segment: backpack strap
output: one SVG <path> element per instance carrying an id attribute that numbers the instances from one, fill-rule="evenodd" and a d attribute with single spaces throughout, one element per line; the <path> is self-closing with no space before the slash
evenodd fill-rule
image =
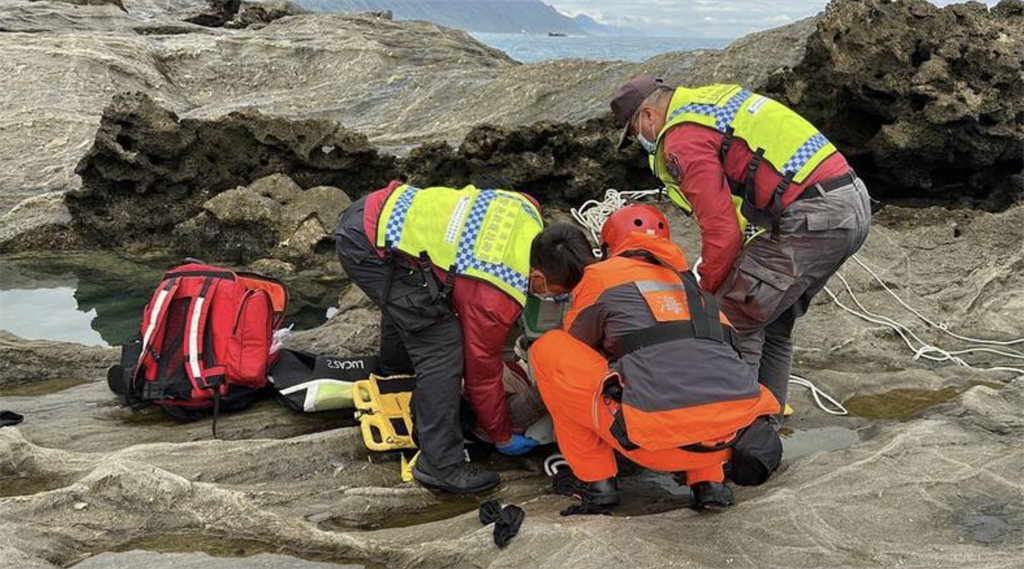
<path id="1" fill-rule="evenodd" d="M 209 351 L 210 346 L 205 333 L 212 298 L 221 279 L 213 274 L 205 277 L 199 293 L 193 300 L 186 329 L 186 367 L 194 385 L 199 389 L 213 389 L 212 437 L 217 439 L 217 421 L 220 409 L 221 387 L 224 381 L 226 368 L 221 365 L 217 365 Z M 204 358 L 203 349 L 208 350 Z"/>
<path id="2" fill-rule="evenodd" d="M 187 325 L 187 341 L 185 350 L 186 358 L 186 366 L 195 386 L 200 389 L 215 389 L 222 382 L 225 370 L 223 366 L 215 365 L 208 365 L 203 356 L 205 333 L 210 306 L 209 298 L 213 296 L 220 279 L 207 276 L 204 280 L 198 295 L 193 299 Z"/>
<path id="3" fill-rule="evenodd" d="M 153 347 L 156 335 L 163 327 L 169 304 L 169 299 L 173 298 L 179 284 L 177 277 L 170 277 L 164 281 L 154 297 L 153 306 L 150 312 L 150 318 L 143 335 L 139 358 L 136 364 L 132 379 L 132 387 L 136 383 L 138 374 L 143 370 L 147 359 L 157 364 L 160 356 Z"/>

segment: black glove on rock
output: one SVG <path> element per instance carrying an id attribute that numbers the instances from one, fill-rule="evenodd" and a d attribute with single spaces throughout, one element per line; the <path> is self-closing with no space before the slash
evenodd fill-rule
<path id="1" fill-rule="evenodd" d="M 7 426 L 13 426 L 19 424 L 23 421 L 23 416 L 17 413 L 10 411 L 4 410 L 0 412 L 0 427 Z"/>
<path id="2" fill-rule="evenodd" d="M 479 510 L 479 518 L 482 524 L 486 525 L 491 523 L 495 523 L 493 536 L 495 544 L 500 548 L 506 547 L 517 534 L 525 518 L 525 512 L 517 506 L 511 505 L 502 508 L 501 504 L 495 500 L 488 500 L 482 504 Z"/>

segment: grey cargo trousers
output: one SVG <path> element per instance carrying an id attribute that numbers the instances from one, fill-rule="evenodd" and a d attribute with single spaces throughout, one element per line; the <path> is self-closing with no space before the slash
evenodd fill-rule
<path id="1" fill-rule="evenodd" d="M 407 268 L 395 258 L 386 261 L 377 256 L 364 228 L 365 197 L 355 202 L 345 211 L 335 232 L 336 250 L 343 269 L 352 280 L 381 310 L 380 359 L 383 374 L 415 371 L 417 378 L 412 400 L 417 440 L 422 452 L 421 458 L 435 468 L 443 468 L 465 460 L 463 438 L 459 418 L 464 358 L 464 347 L 461 326 L 453 310 L 442 303 L 435 303 L 423 279 L 427 278 L 420 270 Z M 383 297 L 384 289 L 388 289 L 387 299 Z"/>
<path id="2" fill-rule="evenodd" d="M 793 351 L 792 334 L 796 319 L 805 314 L 814 296 L 823 289 L 830 278 L 850 256 L 857 252 L 867 238 L 871 220 L 870 199 L 862 180 L 856 179 L 854 183 L 825 193 L 818 188 L 819 197 L 802 199 L 791 204 L 782 214 L 778 236 L 761 235 L 744 249 L 720 290 L 721 308 L 736 329 L 739 348 L 745 361 L 757 372 L 760 382 L 771 390 L 783 407 L 786 403 Z"/>

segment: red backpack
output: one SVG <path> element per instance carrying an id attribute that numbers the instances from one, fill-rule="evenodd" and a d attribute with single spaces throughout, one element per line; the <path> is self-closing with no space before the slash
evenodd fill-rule
<path id="1" fill-rule="evenodd" d="M 192 420 L 205 415 L 212 409 L 214 420 L 213 432 L 216 437 L 216 418 L 220 411 L 240 409 L 251 403 L 266 384 L 272 358 L 270 352 L 274 329 L 281 326 L 288 301 L 288 293 L 283 283 L 260 274 L 239 272 L 191 261 L 167 272 L 144 311 L 139 338 L 123 347 L 121 365 L 112 367 L 107 377 L 111 388 L 128 405 L 155 403 L 179 419 Z"/>

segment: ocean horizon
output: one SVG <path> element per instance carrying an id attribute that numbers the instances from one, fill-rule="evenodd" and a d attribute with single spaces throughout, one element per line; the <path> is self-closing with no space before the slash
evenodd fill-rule
<path id="1" fill-rule="evenodd" d="M 518 61 L 529 63 L 565 59 L 642 61 L 663 53 L 701 49 L 721 49 L 735 40 L 730 38 L 706 38 L 639 36 L 587 36 L 575 35 L 554 37 L 538 34 L 530 34 L 469 32 L 472 37 L 507 54 Z"/>

